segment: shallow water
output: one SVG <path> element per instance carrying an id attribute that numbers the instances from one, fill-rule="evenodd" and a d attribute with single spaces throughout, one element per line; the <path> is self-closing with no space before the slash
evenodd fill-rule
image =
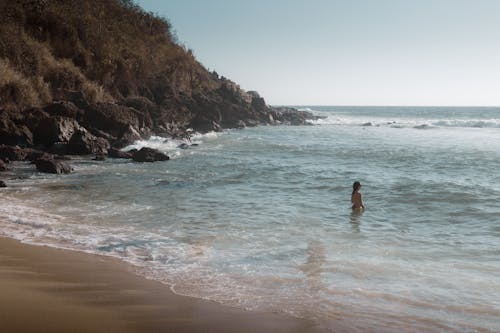
<path id="1" fill-rule="evenodd" d="M 31 173 L 29 164 L 13 175 L 21 179 L 7 181 L 12 186 L 0 193 L 0 213 L 6 221 L 0 226 L 2 234 L 36 244 L 47 244 L 115 256 L 135 264 L 143 275 L 169 283 L 177 293 L 209 299 L 242 308 L 284 312 L 300 317 L 311 318 L 330 328 L 350 332 L 500 332 L 500 326 L 500 168 L 500 108 L 310 107 L 314 112 L 328 117 L 308 126 L 259 127 L 195 137 L 198 146 L 185 150 L 176 148 L 178 143 L 158 138 L 136 143 L 136 147 L 147 145 L 162 149 L 174 158 L 167 162 L 144 164 L 110 159 L 104 162 L 74 160 L 76 172 L 65 177 Z M 354 180 L 361 180 L 366 210 L 361 213 L 351 213 L 349 199 Z"/>

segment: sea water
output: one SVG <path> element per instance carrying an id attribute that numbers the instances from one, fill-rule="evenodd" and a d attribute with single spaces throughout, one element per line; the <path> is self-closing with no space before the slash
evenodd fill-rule
<path id="1" fill-rule="evenodd" d="M 5 176 L 10 187 L 0 190 L 0 234 L 34 244 L 42 244 L 118 257 L 133 264 L 141 275 L 167 283 L 177 293 L 211 300 L 251 310 L 274 311 L 312 320 L 334 332 L 500 332 L 500 108 L 340 107 L 308 107 L 312 112 L 325 117 L 306 126 L 256 127 L 195 136 L 189 149 L 178 149 L 179 142 L 157 137 L 137 142 L 129 148 L 154 147 L 170 154 L 171 161 L 146 164 L 110 159 L 103 162 L 74 159 L 74 174 L 60 176 L 32 173 L 32 166 L 25 164 Z M 362 193 L 366 208 L 364 212 L 351 212 L 350 205 L 352 183 L 357 180 L 363 184 Z"/>

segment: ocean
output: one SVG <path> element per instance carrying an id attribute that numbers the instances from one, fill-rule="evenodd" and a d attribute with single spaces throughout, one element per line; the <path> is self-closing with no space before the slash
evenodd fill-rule
<path id="1" fill-rule="evenodd" d="M 155 147 L 170 155 L 171 161 L 146 164 L 110 159 L 100 162 L 77 158 L 71 161 L 76 171 L 68 176 L 33 173 L 31 165 L 23 163 L 5 176 L 9 187 L 0 191 L 0 234 L 32 244 L 47 245 L 116 257 L 133 264 L 138 274 L 167 283 L 174 292 L 251 310 L 279 312 L 313 320 L 335 332 L 500 332 L 500 108 L 449 107 L 315 107 L 301 107 L 323 117 L 307 126 L 264 126 L 195 136 L 189 149 L 178 149 L 180 142 L 157 137 L 135 143 L 128 148 Z M 350 199 L 353 181 L 360 181 L 366 209 L 362 212 L 351 212 Z"/>

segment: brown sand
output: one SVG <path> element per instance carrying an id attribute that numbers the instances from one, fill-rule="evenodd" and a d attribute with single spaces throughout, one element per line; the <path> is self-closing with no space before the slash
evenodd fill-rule
<path id="1" fill-rule="evenodd" d="M 228 307 L 215 303 L 173 294 L 168 287 L 158 282 L 148 280 L 134 274 L 131 267 L 115 259 L 45 247 L 26 245 L 11 239 L 0 238 L 0 332 L 218 332 L 317 332 L 322 331 L 310 321 L 297 319 L 280 314 L 254 312 Z"/>

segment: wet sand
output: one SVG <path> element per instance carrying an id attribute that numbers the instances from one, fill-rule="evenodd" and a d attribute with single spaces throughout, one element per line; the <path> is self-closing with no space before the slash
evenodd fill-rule
<path id="1" fill-rule="evenodd" d="M 115 259 L 94 255 L 39 246 L 26 245 L 12 239 L 0 238 L 0 332 L 218 332 L 319 332 L 323 330 L 310 321 L 297 319 L 281 314 L 246 311 L 221 305 L 217 303 L 176 295 L 166 285 L 143 278 L 133 273 L 132 267 Z"/>

